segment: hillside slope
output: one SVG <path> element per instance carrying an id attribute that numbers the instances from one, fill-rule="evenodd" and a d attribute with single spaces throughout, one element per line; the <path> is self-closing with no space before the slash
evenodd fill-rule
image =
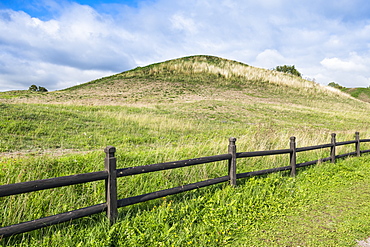
<path id="1" fill-rule="evenodd" d="M 231 121 L 252 124 L 258 124 L 268 122 L 283 126 L 306 125 L 320 129 L 343 130 L 348 129 L 348 123 L 352 123 L 357 130 L 366 129 L 369 121 L 366 117 L 370 109 L 370 105 L 353 98 L 337 89 L 325 86 L 291 75 L 279 72 L 257 68 L 238 62 L 211 56 L 200 55 L 171 60 L 138 68 L 118 74 L 96 80 L 59 91 L 46 93 L 16 92 L 0 93 L 0 102 L 7 103 L 31 103 L 75 105 L 103 105 L 137 107 L 144 109 L 158 109 L 171 115 L 191 119 L 206 119 L 220 121 Z"/>
<path id="2" fill-rule="evenodd" d="M 287 98 L 291 95 L 297 95 L 301 97 L 333 97 L 345 98 L 349 96 L 332 87 L 327 87 L 298 77 L 283 73 L 254 67 L 238 62 L 211 56 L 200 55 L 171 60 L 135 69 L 75 86 L 67 89 L 46 94 L 17 95 L 10 97 L 14 101 L 23 102 L 42 101 L 66 103 L 70 102 L 82 104 L 103 104 L 114 105 L 140 103 L 157 103 L 186 102 L 205 99 L 229 99 L 234 97 L 245 100 L 251 99 L 259 101 L 263 98 L 278 99 Z"/>
<path id="3" fill-rule="evenodd" d="M 333 88 L 335 88 L 343 92 L 348 94 L 354 98 L 358 99 L 365 102 L 370 102 L 370 87 L 364 88 L 347 88 L 338 84 L 339 83 L 332 82 L 327 85 Z"/>
<path id="4" fill-rule="evenodd" d="M 346 88 L 343 90 L 342 91 L 347 93 L 351 95 L 352 97 L 356 98 L 365 102 L 370 102 L 370 88 Z"/>
<path id="5" fill-rule="evenodd" d="M 235 137 L 238 152 L 289 148 L 290 137 L 295 135 L 298 147 L 329 143 L 333 132 L 337 133 L 337 142 L 353 140 L 355 131 L 359 131 L 361 138 L 369 138 L 370 104 L 360 101 L 340 92 L 297 77 L 253 67 L 233 61 L 207 56 L 194 56 L 151 65 L 97 80 L 57 92 L 41 93 L 22 91 L 0 93 L 0 185 L 104 170 L 104 148 L 110 145 L 116 146 L 117 168 L 131 167 L 227 153 L 229 137 Z M 120 209 L 119 221 L 109 229 L 104 213 L 79 220 L 1 240 L 0 246 L 72 246 L 78 244 L 84 246 L 137 246 L 162 244 L 168 246 L 200 246 L 210 242 L 209 246 L 250 244 L 256 246 L 266 245 L 293 246 L 348 246 L 368 236 L 369 188 L 369 158 L 364 155 L 359 161 L 347 160 L 335 164 L 325 163 L 316 166 L 300 168 L 297 178 L 290 178 L 286 172 L 255 178 L 239 180 L 236 189 L 222 184 Z M 102 181 L 35 192 L 2 199 L 1 222 L 4 226 L 105 202 L 105 185 Z M 206 180 L 227 175 L 228 161 L 195 166 L 125 177 L 119 180 L 118 198 L 124 198 Z M 289 154 L 239 159 L 237 171 L 241 173 L 289 165 Z M 299 153 L 297 163 L 304 162 L 330 156 L 330 149 L 326 149 Z M 354 144 L 336 148 L 337 154 L 354 151 Z M 361 143 L 361 150 L 370 149 L 370 144 Z"/>
<path id="6" fill-rule="evenodd" d="M 193 101 L 197 99 L 230 99 L 230 93 L 239 98 L 287 98 L 289 93 L 303 95 L 303 96 L 316 95 L 335 97 L 349 97 L 338 90 L 334 89 L 294 76 L 274 71 L 254 67 L 238 62 L 210 56 L 192 56 L 150 65 L 145 67 L 139 67 L 135 69 L 80 85 L 62 91 L 69 94 L 77 93 L 82 97 L 87 99 L 93 95 L 98 96 L 102 99 L 109 98 L 116 100 L 123 103 L 142 102 L 155 102 L 159 100 L 163 102 L 184 101 Z"/>

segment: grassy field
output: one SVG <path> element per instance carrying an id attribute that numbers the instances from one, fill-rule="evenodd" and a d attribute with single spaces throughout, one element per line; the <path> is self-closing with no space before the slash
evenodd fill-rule
<path id="1" fill-rule="evenodd" d="M 370 87 L 364 88 L 347 88 L 340 85 L 334 82 L 328 84 L 330 86 L 348 94 L 352 97 L 353 97 L 366 102 L 370 102 Z"/>
<path id="2" fill-rule="evenodd" d="M 18 91 L 0 93 L 0 165 L 0 184 L 6 184 L 103 170 L 104 148 L 110 144 L 116 147 L 118 168 L 150 164 L 227 153 L 228 137 L 237 137 L 237 152 L 289 148 L 289 136 L 296 136 L 298 147 L 329 143 L 331 133 L 337 133 L 337 141 L 353 140 L 355 131 L 359 131 L 362 138 L 370 138 L 369 123 L 369 104 L 352 98 L 337 90 L 277 72 L 259 69 L 236 62 L 207 56 L 197 56 L 165 62 L 104 78 L 61 91 L 42 93 Z M 0 240 L 3 246 L 232 246 L 355 246 L 357 241 L 369 237 L 369 165 L 370 157 L 344 159 L 335 164 L 325 163 L 298 170 L 297 178 L 291 178 L 287 172 L 240 180 L 236 188 L 221 184 L 120 209 L 118 222 L 110 229 L 104 215 L 97 215 Z M 104 202 L 104 182 L 95 182 L 86 184 L 1 198 L 1 227 Z M 227 175 L 227 162 L 217 163 L 147 174 L 119 179 L 119 199 L 221 176 Z M 238 160 L 238 173 L 288 165 L 289 159 L 287 155 Z M 302 162 L 330 156 L 328 150 L 299 153 L 297 162 Z M 352 146 L 337 148 L 340 153 L 355 151 Z M 362 147 L 370 150 L 370 144 Z"/>
<path id="3" fill-rule="evenodd" d="M 349 94 L 353 97 L 357 98 L 366 102 L 370 102 L 370 88 L 347 88 L 342 91 L 345 92 Z"/>

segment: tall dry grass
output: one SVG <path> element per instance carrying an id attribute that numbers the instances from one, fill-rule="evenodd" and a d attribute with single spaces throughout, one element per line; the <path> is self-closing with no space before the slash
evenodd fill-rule
<path id="1" fill-rule="evenodd" d="M 299 77 L 276 71 L 260 68 L 258 68 L 234 61 L 220 58 L 207 56 L 192 56 L 194 57 L 182 58 L 168 61 L 150 66 L 147 72 L 150 75 L 158 75 L 164 73 L 177 74 L 175 73 L 184 74 L 190 76 L 196 74 L 206 73 L 220 76 L 226 80 L 234 78 L 242 79 L 246 81 L 261 82 L 266 82 L 277 85 L 283 86 L 287 86 L 302 89 L 316 89 L 318 92 L 330 95 L 335 94 L 344 97 L 350 97 L 349 95 L 342 92 L 331 87 L 327 87 L 312 81 L 306 80 Z M 129 77 L 141 72 L 139 70 L 124 72 L 121 76 L 125 76 Z"/>

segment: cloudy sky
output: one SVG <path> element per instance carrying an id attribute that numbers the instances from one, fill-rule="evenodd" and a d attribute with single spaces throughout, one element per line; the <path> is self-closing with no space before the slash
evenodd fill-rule
<path id="1" fill-rule="evenodd" d="M 45 87 L 50 90 L 62 89 L 141 66 L 185 56 L 200 54 L 213 55 L 246 63 L 250 65 L 269 69 L 281 65 L 294 65 L 306 77 L 325 85 L 333 81 L 347 87 L 368 87 L 370 83 L 370 1 L 366 0 L 198 0 L 18 0 L 0 0 L 0 91 L 26 89 L 33 84 Z"/>

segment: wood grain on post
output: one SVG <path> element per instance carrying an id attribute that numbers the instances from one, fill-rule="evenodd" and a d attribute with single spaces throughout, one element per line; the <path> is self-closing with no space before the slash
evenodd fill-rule
<path id="1" fill-rule="evenodd" d="M 228 151 L 231 156 L 231 160 L 230 158 L 229 161 L 228 167 L 230 184 L 232 186 L 236 186 L 236 147 L 235 143 L 237 138 L 231 137 L 229 139 Z"/>
<path id="2" fill-rule="evenodd" d="M 355 136 L 356 142 L 355 144 L 356 154 L 358 157 L 361 156 L 360 145 L 360 139 L 359 132 L 355 132 Z"/>
<path id="3" fill-rule="evenodd" d="M 332 136 L 331 141 L 332 146 L 331 149 L 331 163 L 335 163 L 336 155 L 336 135 L 337 134 L 333 133 L 330 135 Z"/>
<path id="4" fill-rule="evenodd" d="M 296 141 L 295 143 L 296 139 L 293 135 L 293 137 L 290 137 L 290 147 L 291 151 L 290 158 L 291 174 L 292 177 L 295 177 L 296 175 Z"/>
<path id="5" fill-rule="evenodd" d="M 105 180 L 106 192 L 107 216 L 111 224 L 114 224 L 118 215 L 117 204 L 117 181 L 116 162 L 116 158 L 114 157 L 115 151 L 116 153 L 116 148 L 112 146 L 108 146 L 104 150 L 106 154 L 105 161 L 105 169 L 108 173 L 108 178 Z"/>

